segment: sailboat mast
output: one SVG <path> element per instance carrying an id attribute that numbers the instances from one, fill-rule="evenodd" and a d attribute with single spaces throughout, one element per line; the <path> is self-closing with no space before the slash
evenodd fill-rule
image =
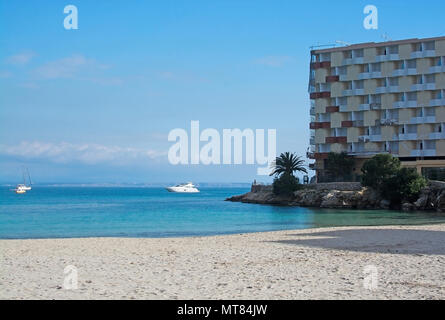
<path id="1" fill-rule="evenodd" d="M 28 168 L 26 168 L 28 176 L 30 186 L 31 184 L 32 186 L 32 180 L 31 182 L 30 174 Z"/>

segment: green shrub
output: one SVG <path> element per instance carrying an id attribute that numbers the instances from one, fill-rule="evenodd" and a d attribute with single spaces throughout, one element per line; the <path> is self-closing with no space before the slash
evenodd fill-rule
<path id="1" fill-rule="evenodd" d="M 378 154 L 364 163 L 361 170 L 362 172 L 362 185 L 371 187 L 377 190 L 381 190 L 384 182 L 395 175 L 400 168 L 400 162 L 398 158 L 395 158 L 388 154 Z"/>
<path id="2" fill-rule="evenodd" d="M 421 176 L 417 172 L 414 168 L 400 168 L 394 176 L 389 178 L 385 180 L 380 191 L 381 195 L 387 199 L 391 201 L 392 204 L 399 204 L 403 201 L 409 201 L 411 202 L 416 200 L 422 188 L 426 186 L 426 180 Z"/>
<path id="3" fill-rule="evenodd" d="M 293 176 L 294 175 L 288 175 L 284 174 L 279 177 L 274 179 L 273 184 L 273 193 L 277 195 L 290 195 L 301 188 L 301 185 L 299 184 L 299 180 L 298 178 Z"/>
<path id="4" fill-rule="evenodd" d="M 414 168 L 400 168 L 400 161 L 390 155 L 379 154 L 368 160 L 364 164 L 362 170 L 363 174 L 362 179 L 362 184 L 373 188 L 378 191 L 383 198 L 389 200 L 392 205 L 398 205 L 404 201 L 409 201 L 411 202 L 416 200 L 422 188 L 426 186 L 426 179 L 419 175 Z"/>

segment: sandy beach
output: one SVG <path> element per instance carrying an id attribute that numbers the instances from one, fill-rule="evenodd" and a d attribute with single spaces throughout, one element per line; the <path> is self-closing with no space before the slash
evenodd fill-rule
<path id="1" fill-rule="evenodd" d="M 51 239 L 31 240 L 0 240 L 0 299 L 7 299 L 445 299 L 445 224 L 421 226 L 349 227 L 296 230 L 206 237 L 146 239 L 118 238 Z M 64 288 L 64 268 L 69 265 L 76 266 L 78 288 L 69 290 Z"/>

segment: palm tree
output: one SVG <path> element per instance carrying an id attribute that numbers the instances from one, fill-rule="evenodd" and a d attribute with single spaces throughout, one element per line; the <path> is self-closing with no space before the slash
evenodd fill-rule
<path id="1" fill-rule="evenodd" d="M 304 160 L 301 159 L 301 157 L 297 156 L 294 153 L 286 152 L 281 154 L 278 158 L 277 156 L 272 166 L 273 170 L 270 176 L 274 175 L 278 177 L 284 174 L 285 175 L 293 176 L 295 171 L 303 172 L 307 174 L 307 170 L 304 166 Z"/>

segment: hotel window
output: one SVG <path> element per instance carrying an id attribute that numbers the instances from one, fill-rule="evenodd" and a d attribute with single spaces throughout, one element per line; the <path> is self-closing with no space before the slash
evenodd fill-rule
<path id="1" fill-rule="evenodd" d="M 354 89 L 363 89 L 364 87 L 364 81 L 362 80 L 357 80 L 359 81 L 354 81 Z"/>
<path id="2" fill-rule="evenodd" d="M 341 66 L 343 67 L 339 67 L 338 70 L 339 75 L 345 75 L 347 74 L 347 70 L 346 66 Z"/>
<path id="3" fill-rule="evenodd" d="M 374 72 L 380 72 L 381 70 L 381 63 L 372 63 L 371 66 L 371 71 Z"/>
<path id="4" fill-rule="evenodd" d="M 428 74 L 430 75 L 426 75 L 425 78 L 425 83 L 435 83 L 435 74 Z"/>
<path id="5" fill-rule="evenodd" d="M 399 70 L 404 70 L 405 68 L 405 61 L 403 60 L 399 61 L 397 61 L 396 64 L 396 69 Z"/>
<path id="6" fill-rule="evenodd" d="M 330 61 L 331 59 L 331 54 L 329 53 L 322 53 L 320 56 L 320 62 Z"/>
<path id="7" fill-rule="evenodd" d="M 409 59 L 411 60 L 407 60 L 407 63 L 408 69 L 416 69 L 416 59 Z"/>
<path id="8" fill-rule="evenodd" d="M 416 43 L 412 45 L 413 49 L 414 52 L 418 52 L 423 51 L 423 47 L 422 43 Z"/>
<path id="9" fill-rule="evenodd" d="M 311 57 L 311 62 L 313 63 L 317 62 L 318 58 L 318 55 L 313 54 Z"/>
<path id="10" fill-rule="evenodd" d="M 358 49 L 353 51 L 354 58 L 359 58 L 364 57 L 364 50 L 362 49 Z"/>
<path id="11" fill-rule="evenodd" d="M 417 92 L 409 92 L 408 91 L 407 96 L 408 101 L 417 101 Z"/>
<path id="12" fill-rule="evenodd" d="M 388 54 L 387 53 L 386 47 L 378 47 L 377 50 L 377 55 L 379 56 Z"/>
<path id="13" fill-rule="evenodd" d="M 425 50 L 435 50 L 435 42 L 433 41 L 429 41 L 431 42 L 427 42 L 424 44 Z"/>
<path id="14" fill-rule="evenodd" d="M 423 84 L 423 76 L 421 75 L 420 75 L 416 76 L 416 78 L 415 83 L 418 84 Z"/>
<path id="15" fill-rule="evenodd" d="M 396 44 L 395 46 L 390 46 L 389 49 L 389 54 L 398 54 L 399 52 L 399 48 Z"/>
<path id="16" fill-rule="evenodd" d="M 391 77 L 393 78 L 389 78 L 389 86 L 398 86 L 399 84 L 399 78 L 397 77 Z"/>
<path id="17" fill-rule="evenodd" d="M 352 58 L 352 51 L 350 50 L 346 51 L 343 52 L 344 59 L 348 59 Z"/>

